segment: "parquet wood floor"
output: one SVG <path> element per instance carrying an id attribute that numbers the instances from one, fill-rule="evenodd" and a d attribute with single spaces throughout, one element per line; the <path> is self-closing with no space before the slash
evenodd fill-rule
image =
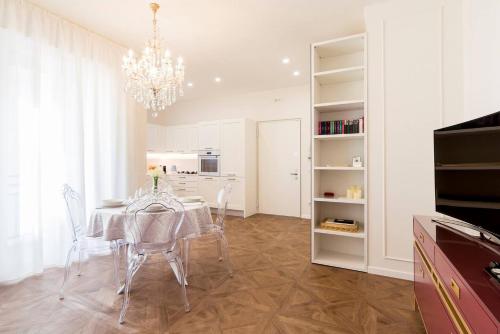
<path id="1" fill-rule="evenodd" d="M 30 277 L 17 284 L 0 287 L 0 333 L 225 333 L 229 334 L 256 333 L 343 333 L 348 334 L 371 333 L 425 333 L 419 314 L 413 310 L 411 282 L 351 271 L 309 264 L 309 221 L 297 219 L 264 215 L 257 215 L 246 219 L 228 218 L 227 232 L 235 277 L 230 278 L 223 264 L 217 261 L 216 248 L 214 242 L 206 240 L 193 242 L 191 274 L 189 281 L 188 294 L 192 308 L 190 313 L 184 313 L 179 287 L 171 271 L 162 258 L 150 258 L 135 278 L 126 323 L 118 326 L 118 318 L 122 297 L 115 294 L 112 282 L 112 261 L 110 256 L 93 257 L 84 267 L 84 274 L 80 277 L 72 276 L 68 284 L 65 301 L 59 301 L 57 292 L 61 282 L 63 270 L 59 268 L 46 270 L 42 275 Z"/>

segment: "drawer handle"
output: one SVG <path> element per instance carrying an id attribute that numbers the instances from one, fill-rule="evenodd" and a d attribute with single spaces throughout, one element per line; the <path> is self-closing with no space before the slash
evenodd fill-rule
<path id="1" fill-rule="evenodd" d="M 226 180 L 231 181 L 236 181 L 236 179 L 234 178 L 229 178 Z"/>
<path id="2" fill-rule="evenodd" d="M 183 185 L 187 183 L 183 182 L 179 182 L 179 184 L 183 184 Z"/>
<path id="3" fill-rule="evenodd" d="M 457 299 L 460 299 L 460 288 L 453 278 L 451 278 L 450 281 L 450 286 L 455 295 L 456 295 Z"/>
<path id="4" fill-rule="evenodd" d="M 421 242 L 424 243 L 424 236 L 422 232 L 420 232 L 418 237 Z"/>
<path id="5" fill-rule="evenodd" d="M 178 189 L 178 191 L 186 191 L 186 189 Z"/>

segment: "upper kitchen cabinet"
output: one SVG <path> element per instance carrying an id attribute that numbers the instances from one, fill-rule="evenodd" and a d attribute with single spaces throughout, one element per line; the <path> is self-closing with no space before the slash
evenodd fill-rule
<path id="1" fill-rule="evenodd" d="M 222 120 L 220 126 L 220 142 L 221 164 L 221 176 L 231 176 L 244 177 L 245 173 L 245 120 L 241 119 L 237 120 Z"/>
<path id="2" fill-rule="evenodd" d="M 182 153 L 188 153 L 189 149 L 189 144 L 187 130 L 187 126 L 173 126 L 175 127 L 170 127 L 172 128 L 175 152 Z"/>
<path id="3" fill-rule="evenodd" d="M 198 126 L 196 125 L 190 125 L 186 126 L 186 132 L 188 139 L 188 143 L 187 148 L 189 153 L 197 153 L 199 148 L 199 143 Z"/>
<path id="4" fill-rule="evenodd" d="M 175 152 L 176 150 L 176 134 L 175 127 L 173 126 L 168 126 L 166 127 L 165 128 L 165 151 L 168 152 Z"/>
<path id="5" fill-rule="evenodd" d="M 159 125 L 153 124 L 147 124 L 147 151 L 158 152 L 165 151 L 165 128 Z"/>
<path id="6" fill-rule="evenodd" d="M 198 124 L 198 146 L 199 150 L 216 150 L 220 149 L 220 121 L 215 121 L 213 122 L 202 122 Z"/>

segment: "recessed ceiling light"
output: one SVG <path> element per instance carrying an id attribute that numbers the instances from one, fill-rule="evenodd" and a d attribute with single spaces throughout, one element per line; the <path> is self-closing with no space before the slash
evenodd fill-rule
<path id="1" fill-rule="evenodd" d="M 219 77 L 215 77 L 214 80 L 216 83 L 220 83 L 221 82 L 221 78 Z"/>
<path id="2" fill-rule="evenodd" d="M 193 83 L 192 82 L 188 82 L 187 85 L 189 87 L 193 87 Z"/>
<path id="3" fill-rule="evenodd" d="M 293 72 L 293 76 L 299 76 L 300 75 L 300 71 L 296 70 Z"/>
<path id="4" fill-rule="evenodd" d="M 290 58 L 286 57 L 282 59 L 282 63 L 285 64 L 289 64 L 290 62 Z"/>

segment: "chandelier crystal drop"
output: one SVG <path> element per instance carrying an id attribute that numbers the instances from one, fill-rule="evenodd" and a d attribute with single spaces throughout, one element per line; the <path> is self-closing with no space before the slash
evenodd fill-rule
<path id="1" fill-rule="evenodd" d="M 126 87 L 125 88 L 134 98 L 138 102 L 143 104 L 146 110 L 150 110 L 155 118 L 160 111 L 164 111 L 169 106 L 176 102 L 177 94 L 183 97 L 184 67 L 183 59 L 178 56 L 176 64 L 174 64 L 169 50 L 163 51 L 162 44 L 162 40 L 158 35 L 156 15 L 159 8 L 158 3 L 151 3 L 150 7 L 153 13 L 153 37 L 147 43 L 139 58 L 135 56 L 133 50 L 129 50 L 127 55 L 123 56 L 123 62 L 122 67 L 127 77 Z"/>

